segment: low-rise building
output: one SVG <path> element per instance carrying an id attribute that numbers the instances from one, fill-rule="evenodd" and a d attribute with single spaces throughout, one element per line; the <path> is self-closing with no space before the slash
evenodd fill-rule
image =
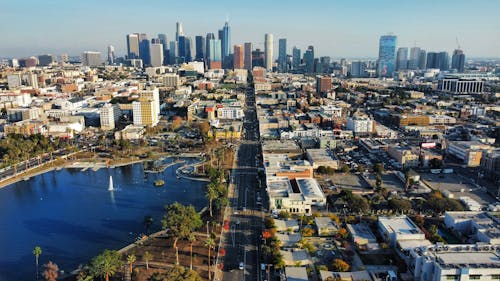
<path id="1" fill-rule="evenodd" d="M 270 210 L 285 211 L 296 214 L 312 214 L 312 206 L 320 207 L 324 207 L 326 203 L 326 198 L 316 180 L 308 178 L 298 178 L 291 180 L 287 177 L 267 177 L 266 180 L 267 191 L 269 195 Z"/>
<path id="2" fill-rule="evenodd" d="M 138 140 L 143 138 L 144 136 L 145 130 L 143 126 L 127 125 L 123 130 L 115 132 L 115 139 L 118 140 Z"/>
<path id="3" fill-rule="evenodd" d="M 311 258 L 309 254 L 308 254 L 306 250 L 300 250 L 294 249 L 293 251 L 285 250 L 279 250 L 282 255 L 286 266 L 304 266 L 312 264 Z"/>
<path id="4" fill-rule="evenodd" d="M 359 223 L 361 224 L 347 224 L 347 229 L 353 241 L 357 247 L 362 249 L 366 249 L 371 248 L 368 246 L 372 245 L 377 244 L 377 240 L 374 234 L 371 230 L 367 224 Z"/>
<path id="5" fill-rule="evenodd" d="M 396 217 L 379 217 L 378 221 L 378 225 L 379 231 L 382 236 L 387 243 L 395 248 L 402 241 L 412 240 L 427 241 L 425 238 L 425 234 L 422 231 L 411 219 L 406 216 L 398 216 Z"/>
<path id="6" fill-rule="evenodd" d="M 293 219 L 283 220 L 279 219 L 275 219 L 274 222 L 276 229 L 277 232 L 298 232 L 299 230 L 299 224 L 297 220 Z"/>
<path id="7" fill-rule="evenodd" d="M 306 267 L 292 267 L 289 266 L 285 267 L 285 272 L 286 280 L 289 281 L 307 281 L 309 280 L 307 272 Z"/>
<path id="8" fill-rule="evenodd" d="M 404 167 L 415 167 L 419 165 L 419 157 L 418 155 L 413 153 L 410 148 L 408 148 L 397 146 L 389 146 L 389 147 L 387 151 L 389 155 L 390 156 L 396 161 Z"/>
<path id="9" fill-rule="evenodd" d="M 334 169 L 338 169 L 339 165 L 339 161 L 331 152 L 331 150 L 325 149 L 307 149 L 306 153 L 307 157 L 307 158 L 312 165 L 314 169 L 316 169 L 320 166 L 330 167 Z"/>
<path id="10" fill-rule="evenodd" d="M 488 145 L 483 144 L 477 141 L 450 141 L 447 145 L 447 152 L 457 158 L 461 160 L 469 167 L 476 167 L 480 165 L 483 152 L 483 150 L 488 150 L 492 148 Z"/>
<path id="11" fill-rule="evenodd" d="M 314 219 L 318 235 L 319 236 L 331 236 L 335 235 L 338 231 L 338 227 L 334 221 L 332 221 L 332 219 L 328 217 L 317 217 Z"/>
<path id="12" fill-rule="evenodd" d="M 466 211 L 464 212 L 446 212 L 444 222 L 447 227 L 466 237 L 470 237 L 475 241 L 499 245 L 500 243 L 500 221 L 494 217 L 485 212 L 478 212 Z"/>

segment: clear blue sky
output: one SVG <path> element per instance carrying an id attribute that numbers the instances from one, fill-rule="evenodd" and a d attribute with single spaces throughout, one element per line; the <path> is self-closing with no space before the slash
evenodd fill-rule
<path id="1" fill-rule="evenodd" d="M 37 55 L 45 53 L 78 55 L 85 50 L 96 50 L 105 53 L 107 44 L 113 45 L 119 55 L 126 53 L 125 34 L 135 32 L 147 33 L 151 39 L 158 33 L 166 33 L 169 40 L 175 36 L 175 21 L 182 21 L 185 34 L 192 36 L 218 31 L 228 16 L 232 30 L 232 45 L 250 41 L 262 47 L 265 32 L 274 33 L 276 52 L 278 38 L 288 38 L 288 53 L 294 45 L 304 50 L 308 45 L 314 45 L 317 54 L 335 57 L 376 57 L 378 53 L 378 39 L 380 35 L 391 32 L 398 36 L 398 47 L 416 45 L 428 50 L 453 52 L 458 36 L 462 48 L 468 57 L 500 57 L 500 0 L 355 0 L 351 1 L 329 0 L 248 0 L 244 1 L 234 0 L 15 0 L 0 0 L 0 57 Z"/>

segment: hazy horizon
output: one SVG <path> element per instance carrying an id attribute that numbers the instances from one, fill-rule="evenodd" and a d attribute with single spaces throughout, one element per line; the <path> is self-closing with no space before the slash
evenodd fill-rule
<path id="1" fill-rule="evenodd" d="M 58 56 L 63 52 L 75 57 L 85 50 L 101 51 L 105 56 L 107 45 L 113 45 L 118 56 L 124 55 L 126 51 L 125 34 L 137 32 L 146 33 L 149 39 L 156 37 L 158 33 L 166 33 L 169 41 L 175 37 L 175 22 L 182 21 L 185 35 L 193 37 L 211 32 L 216 34 L 228 17 L 231 28 L 231 45 L 252 42 L 255 48 L 263 49 L 264 33 L 274 33 L 275 58 L 279 38 L 287 38 L 287 53 L 291 53 L 292 46 L 297 46 L 304 52 L 308 45 L 314 45 L 316 56 L 330 56 L 334 58 L 376 58 L 378 54 L 378 41 L 380 36 L 390 32 L 398 36 L 397 48 L 419 46 L 428 51 L 446 51 L 450 53 L 457 47 L 456 38 L 468 58 L 500 58 L 500 39 L 497 35 L 500 28 L 500 18 L 496 15 L 500 8 L 500 1 L 474 1 L 456 0 L 407 2 L 393 0 L 336 2 L 323 0 L 304 2 L 293 0 L 286 3 L 257 0 L 246 5 L 227 0 L 213 1 L 208 6 L 206 1 L 192 0 L 188 3 L 164 2 L 149 0 L 142 3 L 125 0 L 96 1 L 20 0 L 0 4 L 0 29 L 5 36 L 0 48 L 0 57 L 24 57 L 50 53 Z"/>

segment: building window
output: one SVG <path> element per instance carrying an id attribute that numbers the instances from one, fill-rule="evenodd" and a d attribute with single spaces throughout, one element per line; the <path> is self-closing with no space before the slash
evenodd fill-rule
<path id="1" fill-rule="evenodd" d="M 492 276 L 491 274 L 491 279 L 494 280 L 500 280 L 500 274 L 493 274 Z"/>
<path id="2" fill-rule="evenodd" d="M 446 275 L 446 280 L 457 280 L 458 278 L 458 276 L 456 275 Z"/>
<path id="3" fill-rule="evenodd" d="M 480 280 L 481 279 L 481 275 L 470 275 L 469 278 L 469 280 Z"/>

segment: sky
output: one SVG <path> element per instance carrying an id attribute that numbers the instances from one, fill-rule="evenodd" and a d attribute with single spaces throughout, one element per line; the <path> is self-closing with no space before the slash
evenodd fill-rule
<path id="1" fill-rule="evenodd" d="M 227 18 L 231 27 L 232 44 L 251 42 L 263 49 L 264 33 L 274 34 L 274 52 L 277 57 L 278 38 L 287 38 L 288 54 L 295 45 L 303 51 L 310 45 L 314 45 L 316 56 L 330 56 L 336 58 L 376 58 L 378 54 L 378 40 L 381 35 L 392 33 L 398 36 L 397 47 L 410 47 L 417 46 L 429 51 L 447 51 L 451 54 L 457 46 L 457 40 L 468 57 L 500 57 L 500 1 L 494 0 L 337 0 L 165 0 L 0 0 L 0 57 L 22 57 L 49 53 L 58 55 L 65 53 L 77 55 L 86 50 L 100 51 L 105 55 L 107 45 L 114 45 L 117 55 L 124 55 L 126 51 L 125 34 L 137 32 L 148 34 L 149 38 L 156 37 L 158 33 L 166 33 L 169 41 L 175 37 L 175 23 L 181 20 L 186 36 L 206 35 L 209 31 L 216 34 Z"/>

